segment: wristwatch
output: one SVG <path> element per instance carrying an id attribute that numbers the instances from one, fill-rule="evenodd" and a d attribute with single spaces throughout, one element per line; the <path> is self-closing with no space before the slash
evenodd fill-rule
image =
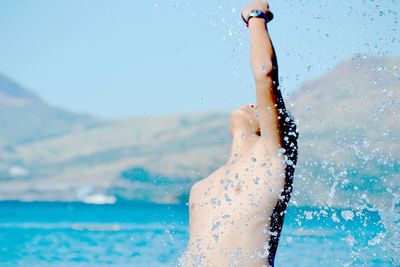
<path id="1" fill-rule="evenodd" d="M 242 15 L 242 18 L 246 24 L 247 28 L 248 27 L 248 23 L 251 18 L 264 18 L 266 22 L 267 23 L 273 19 L 273 13 L 269 11 L 267 13 L 261 12 L 263 11 L 256 9 L 252 9 L 254 10 L 250 10 L 248 14 L 246 20 Z"/>

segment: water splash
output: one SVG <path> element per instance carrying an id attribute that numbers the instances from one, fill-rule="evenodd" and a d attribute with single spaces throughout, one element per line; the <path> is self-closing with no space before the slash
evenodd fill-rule
<path id="1" fill-rule="evenodd" d="M 376 237 L 369 241 L 372 245 L 381 243 L 383 250 L 386 250 L 389 254 L 393 263 L 397 266 L 400 266 L 400 194 L 396 193 L 393 193 L 392 205 L 388 208 L 377 209 L 381 217 L 381 222 L 386 229 L 386 233 L 381 233 Z"/>

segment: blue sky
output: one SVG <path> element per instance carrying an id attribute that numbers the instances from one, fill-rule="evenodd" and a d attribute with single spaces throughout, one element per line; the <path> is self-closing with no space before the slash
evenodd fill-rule
<path id="1" fill-rule="evenodd" d="M 247 30 L 240 18 L 240 10 L 247 1 L 190 1 L 186 0 L 118 1 L 107 1 L 93 0 L 79 1 L 1 0 L 0 5 L 0 72 L 33 90 L 49 103 L 71 110 L 109 118 L 143 115 L 154 115 L 215 110 L 229 111 L 240 105 L 254 101 L 254 89 L 249 62 Z M 281 83 L 285 94 L 292 92 L 304 81 L 315 77 L 334 67 L 340 61 L 358 54 L 400 56 L 399 23 L 400 1 L 368 0 L 292 1 L 269 1 L 276 18 L 268 27 L 277 51 L 280 67 Z"/>

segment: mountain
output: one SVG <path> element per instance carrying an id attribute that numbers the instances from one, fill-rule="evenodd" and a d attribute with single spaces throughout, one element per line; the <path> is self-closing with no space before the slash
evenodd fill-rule
<path id="1" fill-rule="evenodd" d="M 99 126 L 34 142 L 16 145 L 12 150 L 0 150 L 0 178 L 0 198 L 5 199 L 40 200 L 64 200 L 68 201 L 79 200 L 87 194 L 94 193 L 103 193 L 116 194 L 125 199 L 138 199 L 159 202 L 175 202 L 183 197 L 194 180 L 205 176 L 224 160 L 223 155 L 227 149 L 228 127 L 229 117 L 223 113 L 211 113 L 154 117 L 147 117 L 110 121 Z M 141 176 L 132 177 L 136 169 L 142 169 Z M 172 187 L 168 194 L 168 187 Z"/>
<path id="2" fill-rule="evenodd" d="M 0 138 L 0 146 L 6 146 L 10 147 L 15 144 L 32 142 L 68 133 L 74 131 L 81 130 L 99 123 L 99 120 L 87 115 L 83 115 L 65 111 L 59 108 L 53 107 L 42 101 L 38 96 L 14 82 L 5 76 L 0 74 L 0 127 L 1 131 Z"/>
<path id="3" fill-rule="evenodd" d="M 339 203 L 344 206 L 355 205 L 363 206 L 366 202 L 365 197 L 369 197 L 369 202 L 379 203 L 386 199 L 390 199 L 390 191 L 397 192 L 400 188 L 400 149 L 400 125 L 399 121 L 400 95 L 399 89 L 400 83 L 400 58 L 357 56 L 338 65 L 335 69 L 316 79 L 306 82 L 291 97 L 290 101 L 295 103 L 293 112 L 299 121 L 300 135 L 300 146 L 296 185 L 300 201 L 313 200 L 311 204 L 326 203 L 330 204 Z"/>
<path id="4" fill-rule="evenodd" d="M 225 162 L 229 149 L 229 114 L 218 112 L 151 117 L 139 117 L 123 120 L 101 121 L 82 115 L 73 114 L 50 107 L 33 94 L 14 84 L 15 91 L 4 89 L 0 92 L 8 97 L 0 104 L 0 110 L 12 105 L 20 120 L 9 121 L 8 132 L 17 132 L 20 127 L 30 128 L 31 132 L 14 139 L 8 134 L 0 133 L 0 138 L 7 145 L 0 149 L 0 199 L 41 200 L 60 200 L 69 201 L 84 200 L 87 196 L 102 194 L 128 200 L 132 199 L 167 203 L 186 202 L 191 183 L 206 176 Z M 305 83 L 287 99 L 287 105 L 297 121 L 300 133 L 298 162 L 292 204 L 303 205 L 359 206 L 380 202 L 384 199 L 390 199 L 390 192 L 400 188 L 399 142 L 399 100 L 400 58 L 358 56 L 341 63 L 333 70 L 320 77 Z M 17 105 L 23 99 L 28 99 L 36 105 L 31 104 Z M 36 110 L 39 106 L 47 112 L 43 116 Z M 29 120 L 31 114 L 36 114 L 36 120 Z M 26 122 L 23 127 L 18 121 Z M 37 128 L 28 125 L 42 125 Z"/>

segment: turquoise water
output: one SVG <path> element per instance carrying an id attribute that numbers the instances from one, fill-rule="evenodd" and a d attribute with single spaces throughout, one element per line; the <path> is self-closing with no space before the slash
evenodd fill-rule
<path id="1" fill-rule="evenodd" d="M 188 237 L 188 211 L 187 206 L 151 204 L 136 202 L 121 203 L 113 205 L 91 205 L 79 203 L 42 203 L 0 202 L 0 266 L 72 266 L 175 266 L 187 243 Z M 276 266 L 395 266 L 384 244 L 385 229 L 380 222 L 380 217 L 377 212 L 364 210 L 334 209 L 321 209 L 314 207 L 289 207 L 276 259 Z"/>

